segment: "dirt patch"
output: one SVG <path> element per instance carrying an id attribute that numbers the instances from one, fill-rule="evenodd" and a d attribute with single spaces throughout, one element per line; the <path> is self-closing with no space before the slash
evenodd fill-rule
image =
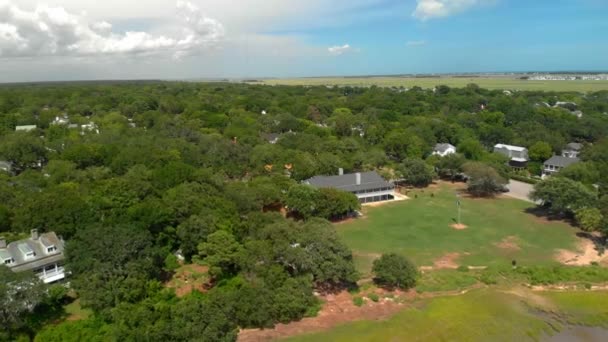
<path id="1" fill-rule="evenodd" d="M 518 238 L 515 236 L 508 236 L 499 242 L 494 244 L 497 247 L 504 250 L 509 251 L 517 251 L 521 250 L 521 249 L 518 244 Z"/>
<path id="2" fill-rule="evenodd" d="M 468 226 L 463 224 L 454 224 L 450 225 L 450 227 L 456 230 L 464 230 L 468 228 Z"/>
<path id="3" fill-rule="evenodd" d="M 456 264 L 456 260 L 462 255 L 459 253 L 449 253 L 444 255 L 440 258 L 435 260 L 433 265 L 433 269 L 457 269 L 459 266 L 457 262 Z"/>
<path id="4" fill-rule="evenodd" d="M 177 297 L 182 297 L 194 291 L 205 292 L 209 286 L 208 268 L 209 267 L 195 264 L 185 265 L 177 269 L 173 277 L 166 285 L 169 288 L 174 288 Z"/>
<path id="5" fill-rule="evenodd" d="M 370 300 L 366 300 L 364 305 L 360 307 L 355 306 L 353 302 L 353 296 L 347 292 L 341 292 L 335 295 L 327 295 L 320 298 L 325 302 L 322 309 L 316 317 L 305 318 L 300 321 L 287 324 L 279 324 L 273 329 L 249 329 L 241 330 L 238 337 L 238 342 L 247 342 L 270 341 L 297 335 L 317 332 L 327 330 L 339 325 L 349 322 L 361 320 L 382 320 L 388 318 L 404 308 L 404 305 L 397 300 L 403 296 L 407 297 L 405 293 L 399 292 L 393 292 L 393 298 L 383 297 L 377 303 Z"/>
<path id="6" fill-rule="evenodd" d="M 589 238 L 579 238 L 578 246 L 578 251 L 564 250 L 557 250 L 556 260 L 566 265 L 577 266 L 585 266 L 590 265 L 593 261 L 603 265 L 608 265 L 608 253 L 600 255 L 593 240 Z"/>

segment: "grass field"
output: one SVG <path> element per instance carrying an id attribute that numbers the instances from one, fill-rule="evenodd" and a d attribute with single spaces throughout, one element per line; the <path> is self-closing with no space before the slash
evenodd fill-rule
<path id="1" fill-rule="evenodd" d="M 473 291 L 461 296 L 446 297 L 423 300 L 415 303 L 400 313 L 385 321 L 362 321 L 341 326 L 327 332 L 296 337 L 288 340 L 301 342 L 312 341 L 518 341 L 538 340 L 566 328 L 569 323 L 576 323 L 607 327 L 608 321 L 608 292 L 589 292 L 539 293 L 523 289 L 504 291 L 493 289 L 486 289 Z"/>
<path id="2" fill-rule="evenodd" d="M 564 222 L 556 221 L 548 221 L 526 212 L 533 204 L 519 200 L 503 198 L 495 199 L 462 199 L 462 221 L 469 227 L 464 230 L 456 230 L 451 227 L 457 216 L 455 186 L 443 182 L 439 187 L 410 192 L 410 200 L 388 204 L 378 207 L 367 207 L 363 209 L 364 217 L 338 225 L 337 229 L 343 240 L 353 251 L 357 266 L 364 276 L 368 276 L 374 259 L 387 252 L 397 252 L 410 258 L 419 266 L 432 266 L 442 262 L 451 263 L 452 268 L 459 265 L 474 266 L 486 266 L 510 264 L 513 259 L 520 265 L 554 264 L 556 249 L 576 249 L 576 229 Z"/>
<path id="3" fill-rule="evenodd" d="M 478 84 L 481 88 L 492 89 L 525 90 L 560 91 L 565 91 L 588 92 L 604 90 L 608 90 L 608 81 L 528 81 L 510 77 L 431 77 L 427 78 L 397 77 L 350 77 L 346 78 L 338 77 L 333 78 L 307 78 L 285 79 L 270 79 L 261 81 L 262 84 L 275 85 L 306 85 L 310 86 L 317 85 L 351 86 L 366 87 L 374 85 L 384 87 L 402 87 L 410 88 L 417 86 L 424 88 L 432 88 L 438 85 L 445 85 L 457 88 L 465 87 L 467 84 L 474 83 Z"/>

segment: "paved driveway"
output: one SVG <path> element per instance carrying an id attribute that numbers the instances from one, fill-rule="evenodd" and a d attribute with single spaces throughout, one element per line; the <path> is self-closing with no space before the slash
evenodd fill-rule
<path id="1" fill-rule="evenodd" d="M 514 198 L 534 203 L 534 201 L 530 200 L 528 196 L 533 191 L 533 185 L 526 183 L 514 180 L 510 180 L 509 185 L 508 183 L 507 187 L 510 191 L 504 195 Z"/>

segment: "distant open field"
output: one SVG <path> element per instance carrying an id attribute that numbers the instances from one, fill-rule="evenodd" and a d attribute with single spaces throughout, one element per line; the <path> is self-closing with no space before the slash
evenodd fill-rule
<path id="1" fill-rule="evenodd" d="M 440 183 L 440 185 L 422 190 L 416 190 L 409 193 L 410 200 L 391 203 L 378 207 L 365 207 L 363 211 L 364 217 L 337 225 L 338 232 L 342 239 L 353 251 L 358 268 L 365 276 L 369 275 L 373 260 L 383 253 L 394 252 L 402 254 L 413 260 L 419 266 L 442 268 L 455 268 L 460 265 L 475 266 L 508 265 L 515 259 L 521 265 L 545 265 L 555 263 L 555 257 L 558 249 L 577 250 L 577 229 L 564 222 L 558 221 L 550 221 L 527 212 L 536 206 L 532 203 L 508 198 L 484 199 L 462 198 L 462 222 L 469 227 L 463 230 L 456 230 L 451 227 L 457 218 L 456 191 L 463 188 L 460 184 Z"/>
<path id="2" fill-rule="evenodd" d="M 445 85 L 457 88 L 465 87 L 467 84 L 474 83 L 483 88 L 492 89 L 525 90 L 589 92 L 604 90 L 608 90 L 608 81 L 531 81 L 523 80 L 513 77 L 441 77 L 416 78 L 410 77 L 354 77 L 314 78 L 276 79 L 271 79 L 260 81 L 262 84 L 275 85 L 322 85 L 366 87 L 374 85 L 384 87 L 401 87 L 410 88 L 417 86 L 424 88 L 432 88 L 438 85 Z"/>

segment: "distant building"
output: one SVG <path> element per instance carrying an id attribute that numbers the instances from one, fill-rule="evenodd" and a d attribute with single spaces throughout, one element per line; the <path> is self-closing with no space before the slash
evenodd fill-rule
<path id="1" fill-rule="evenodd" d="M 543 178 L 554 174 L 571 165 L 579 162 L 579 159 L 575 157 L 554 156 L 543 163 L 543 169 L 542 176 Z"/>
<path id="2" fill-rule="evenodd" d="M 578 158 L 583 147 L 583 145 L 579 143 L 570 143 L 566 145 L 566 146 L 562 151 L 562 156 L 568 158 Z"/>
<path id="3" fill-rule="evenodd" d="M 263 136 L 266 141 L 271 144 L 275 144 L 279 141 L 280 137 L 280 134 L 274 133 L 267 133 L 269 134 L 264 134 Z"/>
<path id="4" fill-rule="evenodd" d="M 53 232 L 41 234 L 35 229 L 33 229 L 29 238 L 13 242 L 7 245 L 4 239 L 0 237 L 0 262 L 15 272 L 20 272 L 31 271 L 45 283 L 52 283 L 64 279 L 66 275 L 63 265 L 64 261 L 64 241 Z"/>
<path id="5" fill-rule="evenodd" d="M 448 143 L 441 143 L 435 145 L 432 155 L 438 155 L 442 157 L 444 157 L 451 154 L 455 154 L 456 152 L 456 147 Z"/>
<path id="6" fill-rule="evenodd" d="M 53 125 L 69 125 L 70 122 L 67 114 L 63 114 L 63 116 L 56 116 L 54 120 L 49 124 Z"/>
<path id="7" fill-rule="evenodd" d="M 385 181 L 376 171 L 360 173 L 343 174 L 342 168 L 340 174 L 336 176 L 316 176 L 305 181 L 303 183 L 319 188 L 333 188 L 355 194 L 361 203 L 369 203 L 394 200 L 395 196 L 395 184 Z"/>
<path id="8" fill-rule="evenodd" d="M 12 173 L 12 163 L 8 161 L 0 161 L 0 171 L 3 171 L 8 173 Z"/>
<path id="9" fill-rule="evenodd" d="M 34 130 L 38 128 L 37 127 L 36 125 L 23 125 L 21 126 L 16 126 L 15 131 L 18 131 L 29 132 Z"/>
<path id="10" fill-rule="evenodd" d="M 509 158 L 509 165 L 516 169 L 521 169 L 526 168 L 529 160 L 528 154 L 528 150 L 524 147 L 502 144 L 498 144 L 494 146 L 494 152 L 502 154 Z"/>

